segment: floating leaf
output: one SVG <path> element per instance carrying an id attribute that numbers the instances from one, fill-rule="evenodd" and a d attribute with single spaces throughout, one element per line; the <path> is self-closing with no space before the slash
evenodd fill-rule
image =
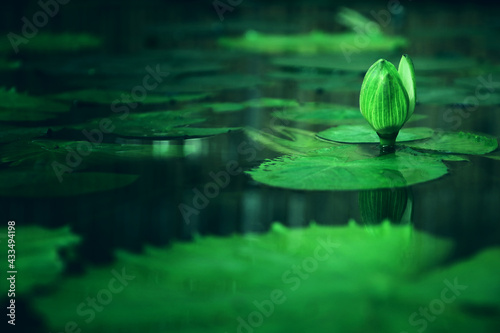
<path id="1" fill-rule="evenodd" d="M 218 113 L 227 112 L 234 112 L 243 110 L 247 108 L 283 108 L 296 107 L 300 104 L 293 100 L 273 98 L 256 98 L 258 99 L 253 99 L 243 102 L 238 103 L 234 102 L 230 102 L 210 103 L 203 104 L 203 106 L 209 108 L 214 112 Z"/>
<path id="2" fill-rule="evenodd" d="M 329 92 L 337 92 L 341 91 L 346 92 L 359 92 L 362 82 L 362 77 L 357 73 L 347 72 L 349 73 L 340 73 L 330 70 L 325 71 L 314 68 L 294 68 L 290 71 L 277 71 L 268 73 L 268 77 L 275 80 L 287 80 L 296 81 L 301 90 L 321 90 Z"/>
<path id="3" fill-rule="evenodd" d="M 187 127 L 190 125 L 198 124 L 207 120 L 199 115 L 204 107 L 197 104 L 195 107 L 172 111 L 167 110 L 151 112 L 124 114 L 121 116 L 110 118 L 110 126 L 112 133 L 119 136 L 135 138 L 177 138 L 200 137 L 208 136 L 226 133 L 232 130 L 238 130 L 240 127 Z M 99 123 L 102 119 L 96 119 L 92 121 L 81 125 L 71 126 L 75 129 L 80 130 L 95 128 L 99 128 Z"/>
<path id="4" fill-rule="evenodd" d="M 313 31 L 307 34 L 285 35 L 259 33 L 255 31 L 247 31 L 243 37 L 224 37 L 219 39 L 219 44 L 229 48 L 240 49 L 252 52 L 265 53 L 282 53 L 287 52 L 304 54 L 327 53 L 340 53 L 350 46 L 353 48 L 359 38 L 359 34 L 353 32 L 333 34 L 327 33 L 320 31 Z M 365 47 L 365 51 L 390 51 L 406 45 L 407 41 L 403 37 L 391 36 L 376 33 L 369 36 L 369 44 Z"/>
<path id="5" fill-rule="evenodd" d="M 496 160 L 500 160 L 500 155 L 485 155 L 484 157 L 490 158 Z"/>
<path id="6" fill-rule="evenodd" d="M 250 108 L 285 108 L 298 107 L 299 105 L 298 101 L 293 100 L 277 98 L 255 98 L 257 99 L 252 99 L 245 102 L 245 105 Z"/>
<path id="7" fill-rule="evenodd" d="M 32 139 L 37 137 L 41 137 L 46 135 L 49 128 L 47 127 L 12 127 L 0 126 L 0 143 L 7 143 L 22 140 Z"/>
<path id="8" fill-rule="evenodd" d="M 246 109 L 246 105 L 244 103 L 230 102 L 221 102 L 217 103 L 207 103 L 203 105 L 216 113 L 234 112 L 241 111 L 245 109 Z"/>
<path id="9" fill-rule="evenodd" d="M 335 125 L 349 123 L 347 124 L 356 123 L 361 123 L 366 122 L 358 108 L 349 106 L 321 103 L 306 103 L 299 107 L 282 110 L 273 112 L 271 115 L 276 118 L 313 124 Z"/>
<path id="10" fill-rule="evenodd" d="M 19 61 L 10 61 L 1 57 L 1 54 L 0 57 L 0 71 L 8 71 L 12 70 L 19 69 L 21 65 L 21 62 Z"/>
<path id="11" fill-rule="evenodd" d="M 479 155 L 488 153 L 493 151 L 498 148 L 497 138 L 487 135 L 480 135 L 463 132 L 445 132 L 443 133 L 439 133 L 428 140 L 424 141 L 406 143 L 407 146 L 418 149 L 433 150 L 446 153 L 464 154 Z"/>
<path id="12" fill-rule="evenodd" d="M 47 321 L 50 330 L 59 331 L 70 321 L 85 331 L 119 332 L 123 331 L 200 332 L 243 332 L 249 321 L 255 323 L 254 317 L 259 318 L 261 332 L 358 332 L 392 332 L 391 326 L 407 325 L 409 315 L 422 304 L 413 301 L 411 296 L 403 298 L 396 291 L 402 286 L 410 288 L 419 275 L 436 267 L 448 257 L 452 246 L 450 241 L 437 238 L 415 230 L 410 226 L 393 226 L 385 222 L 378 226 L 366 228 L 352 222 L 345 226 L 321 226 L 314 224 L 304 229 L 289 229 L 276 223 L 270 232 L 262 235 L 233 236 L 224 238 L 208 237 L 198 239 L 193 243 L 177 243 L 168 249 L 148 247 L 143 255 L 118 252 L 116 263 L 110 267 L 90 268 L 86 276 L 70 278 L 58 284 L 56 293 L 35 296 L 34 307 Z M 104 311 L 97 313 L 84 301 L 88 298 L 114 300 L 103 306 Z M 430 333 L 441 332 L 442 324 L 435 323 L 437 330 L 428 325 Z M 133 307 L 140 302 L 151 305 L 146 307 Z M 86 315 L 74 316 L 77 308 Z M 451 327 L 461 333 L 458 323 Z M 413 294 L 418 295 L 421 291 L 417 288 Z M 300 321 L 289 320 L 300 316 Z"/>
<path id="13" fill-rule="evenodd" d="M 37 172 L 28 170 L 24 171 L 16 170 L 0 170 L 0 196 L 15 197 L 53 197 L 78 195 L 110 190 L 123 187 L 129 185 L 138 179 L 138 175 L 98 172 L 64 172 L 64 166 L 59 166 L 63 169 L 50 170 Z"/>
<path id="14" fill-rule="evenodd" d="M 49 96 L 50 99 L 73 102 L 74 101 L 99 104 L 126 103 L 129 101 L 135 101 L 130 92 L 122 91 L 105 90 L 97 89 L 89 89 L 83 90 L 71 91 Z M 201 100 L 211 95 L 206 93 L 196 94 L 180 94 L 172 96 L 148 93 L 144 98 L 137 102 L 144 104 L 168 104 L 176 102 L 183 102 Z"/>
<path id="15" fill-rule="evenodd" d="M 440 105 L 462 104 L 466 104 L 470 103 L 471 99 L 467 99 L 469 96 L 472 97 L 474 96 L 473 90 L 472 92 L 467 89 L 460 87 L 428 87 L 424 86 L 418 88 L 418 92 L 417 101 L 423 104 Z M 418 80 L 417 83 L 418 86 Z"/>
<path id="16" fill-rule="evenodd" d="M 358 108 L 350 106 L 325 103 L 312 103 L 305 103 L 298 107 L 291 107 L 287 109 L 272 112 L 271 115 L 279 119 L 301 122 L 310 124 L 327 125 L 333 126 L 347 124 L 366 124 L 366 122 Z M 408 122 L 417 121 L 427 117 L 424 115 L 413 115 Z"/>
<path id="17" fill-rule="evenodd" d="M 285 156 L 264 162 L 257 168 L 247 172 L 255 180 L 270 186 L 299 190 L 360 190 L 384 188 L 403 187 L 436 179 L 447 173 L 447 167 L 439 160 L 428 156 L 416 155 L 403 151 L 393 154 L 376 157 L 367 158 L 356 153 L 357 146 L 346 145 L 333 147 L 311 152 L 309 156 Z"/>
<path id="18" fill-rule="evenodd" d="M 303 155 L 317 149 L 330 147 L 335 144 L 320 141 L 316 139 L 314 132 L 293 128 L 278 126 L 270 127 L 267 131 L 262 130 L 258 130 L 251 128 L 245 128 L 245 133 L 252 139 L 257 142 L 274 151 L 286 154 L 296 154 Z M 280 135 L 284 137 L 276 136 Z"/>
<path id="19" fill-rule="evenodd" d="M 432 308 L 436 304 L 441 304 L 445 307 L 444 312 L 437 317 L 435 322 L 429 323 L 427 331 L 444 332 L 448 331 L 457 332 L 468 332 L 472 331 L 485 332 L 496 332 L 498 328 L 498 314 L 500 310 L 500 287 L 497 281 L 497 275 L 493 273 L 499 270 L 500 247 L 487 248 L 467 259 L 449 266 L 444 269 L 435 270 L 424 276 L 413 284 L 401 285 L 397 292 L 402 299 L 411 299 L 415 304 L 419 304 L 423 307 L 416 306 L 406 317 L 407 321 L 405 325 L 398 327 L 398 331 L 405 330 L 409 332 L 415 328 L 408 319 L 413 315 L 414 323 L 420 322 L 418 327 L 423 327 L 424 318 L 418 310 Z"/>
<path id="20" fill-rule="evenodd" d="M 0 148 L 1 157 L 0 162 L 8 163 L 12 166 L 17 166 L 21 165 L 32 166 L 36 165 L 39 168 L 44 165 L 47 170 L 52 170 L 52 163 L 56 161 L 64 165 L 68 158 L 74 158 L 74 156 L 81 156 L 82 162 L 78 168 L 93 163 L 101 166 L 106 163 L 115 163 L 131 161 L 131 160 L 162 159 L 176 157 L 182 157 L 192 152 L 194 147 L 190 145 L 178 145 L 169 143 L 141 144 L 126 144 L 92 143 L 88 141 L 77 141 L 55 140 L 40 139 L 29 141 L 20 141 L 6 145 Z"/>
<path id="21" fill-rule="evenodd" d="M 139 114 L 135 113 L 122 120 L 117 119 L 114 123 L 116 127 L 112 133 L 126 137 L 160 138 L 189 137 L 201 137 L 215 135 L 225 133 L 239 128 L 224 127 L 210 128 L 187 127 L 185 126 L 204 122 L 206 118 L 200 118 L 196 110 L 182 110 L 178 111 L 162 111 L 143 113 Z"/>
<path id="22" fill-rule="evenodd" d="M 71 33 L 56 34 L 44 32 L 40 32 L 36 34 L 36 38 L 29 39 L 29 43 L 23 43 L 17 47 L 22 51 L 24 50 L 32 52 L 44 53 L 53 52 L 72 52 L 90 49 L 94 49 L 100 47 L 102 43 L 101 39 L 92 35 L 84 33 L 77 34 Z M 5 53 L 14 51 L 9 38 L 4 38 L 0 44 L 0 53 Z"/>
<path id="23" fill-rule="evenodd" d="M 477 62 L 474 58 L 458 57 L 416 57 L 412 58 L 415 65 L 416 71 L 431 71 L 433 72 L 450 71 L 466 70 L 477 66 Z M 418 87 L 418 80 L 417 85 Z"/>
<path id="24" fill-rule="evenodd" d="M 351 56 L 347 57 L 341 54 L 338 55 L 334 54 L 296 55 L 292 55 L 280 57 L 274 57 L 271 61 L 272 64 L 279 67 L 297 69 L 303 70 L 309 68 L 333 71 L 348 71 L 352 72 L 365 73 L 370 66 L 376 61 L 382 57 L 387 59 L 392 62 L 397 61 L 397 58 L 387 57 L 378 52 L 364 53 L 355 53 Z"/>
<path id="25" fill-rule="evenodd" d="M 324 80 L 310 81 L 311 82 L 303 81 L 299 81 L 299 88 L 302 90 L 313 90 L 317 92 L 342 92 L 359 93 L 361 85 L 361 81 L 358 77 L 350 78 L 330 76 L 328 79 Z"/>
<path id="26" fill-rule="evenodd" d="M 363 124 L 361 125 L 343 125 L 331 128 L 317 133 L 317 136 L 322 139 L 338 142 L 351 143 L 379 143 L 379 138 L 373 129 L 367 124 Z M 413 128 L 405 128 L 401 129 L 396 140 L 398 142 L 402 142 L 418 140 L 429 138 L 435 133 L 431 128 L 418 127 Z"/>
<path id="27" fill-rule="evenodd" d="M 216 75 L 190 76 L 173 82 L 169 84 L 163 84 L 154 91 L 158 92 L 181 93 L 190 92 L 213 92 L 223 90 L 246 89 L 255 87 L 263 84 L 264 82 L 259 76 L 247 74 L 218 74 Z"/>
<path id="28" fill-rule="evenodd" d="M 15 88 L 8 89 L 4 88 L 0 88 L 0 121 L 37 121 L 55 118 L 58 113 L 69 111 L 69 107 L 64 104 L 47 100 L 43 98 L 31 96 L 21 93 L 16 92 Z"/>
<path id="29" fill-rule="evenodd" d="M 25 294 L 33 288 L 37 286 L 45 285 L 54 281 L 63 271 L 64 267 L 64 263 L 59 254 L 61 249 L 73 246 L 79 241 L 79 237 L 71 233 L 68 227 L 53 230 L 45 229 L 35 226 L 20 226 L 14 225 L 15 236 L 11 238 L 15 241 L 15 256 L 14 265 L 16 266 L 8 270 L 13 271 L 17 271 L 15 282 L 15 291 L 17 295 Z M 6 250 L 8 239 L 7 232 L 0 234 L 0 243 Z M 2 279 L 1 287 L 5 290 L 9 290 L 8 280 Z M 6 226 L 4 230 L 8 230 Z"/>

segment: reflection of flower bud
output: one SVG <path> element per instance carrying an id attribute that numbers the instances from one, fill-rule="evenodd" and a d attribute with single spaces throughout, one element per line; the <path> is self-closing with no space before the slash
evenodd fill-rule
<path id="1" fill-rule="evenodd" d="M 360 94 L 360 110 L 364 117 L 379 136 L 382 146 L 393 146 L 400 129 L 410 117 L 414 111 L 416 94 L 415 87 L 414 68 L 411 59 L 405 54 L 401 60 L 399 66 L 399 73 L 396 69 L 393 64 L 383 59 L 379 60 L 372 65 L 367 72 L 364 78 Z"/>
<path id="2" fill-rule="evenodd" d="M 395 223 L 401 222 L 404 213 L 407 207 L 409 196 L 409 191 L 407 187 L 400 188 L 382 189 L 359 191 L 359 205 L 362 221 L 366 224 L 378 224 L 387 219 Z"/>

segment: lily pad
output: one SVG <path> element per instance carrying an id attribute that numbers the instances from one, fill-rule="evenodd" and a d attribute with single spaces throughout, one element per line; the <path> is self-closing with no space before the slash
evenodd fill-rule
<path id="1" fill-rule="evenodd" d="M 464 132 L 445 132 L 443 133 L 438 133 L 428 140 L 424 141 L 406 143 L 407 146 L 418 149 L 432 150 L 447 153 L 462 154 L 479 155 L 488 153 L 494 151 L 498 146 L 497 138 L 487 135 L 480 135 Z"/>
<path id="2" fill-rule="evenodd" d="M 338 142 L 351 143 L 378 143 L 380 140 L 377 134 L 368 124 L 364 125 L 343 125 L 331 128 L 317 133 L 317 136 L 322 139 Z M 398 133 L 397 142 L 402 142 L 419 140 L 429 138 L 435 133 L 432 129 L 423 127 L 417 127 L 413 128 L 404 128 Z"/>
<path id="3" fill-rule="evenodd" d="M 481 99 L 476 98 L 474 90 L 469 89 L 462 87 L 457 87 L 422 87 L 418 88 L 418 92 L 417 101 L 423 104 L 438 105 L 451 105 L 455 104 L 472 105 L 491 105 L 500 104 L 500 99 L 497 95 L 492 95 L 487 98 Z"/>
<path id="4" fill-rule="evenodd" d="M 230 102 L 210 103 L 203 104 L 203 106 L 209 108 L 214 112 L 218 113 L 229 112 L 234 112 L 243 110 L 249 108 L 288 108 L 295 107 L 299 106 L 299 103 L 293 100 L 286 99 L 272 98 L 256 98 L 258 99 L 253 99 L 243 102 L 238 103 L 234 102 Z"/>
<path id="5" fill-rule="evenodd" d="M 26 51 L 43 53 L 58 52 L 72 52 L 90 49 L 94 49 L 100 47 L 102 44 L 102 39 L 92 35 L 84 33 L 77 34 L 73 33 L 66 33 L 58 34 L 43 32 L 39 32 L 36 37 L 29 40 L 29 43 L 19 45 L 19 51 L 27 50 Z M 9 38 L 2 38 L 2 42 L 0 44 L 0 53 L 6 53 L 14 51 Z"/>
<path id="6" fill-rule="evenodd" d="M 138 175 L 98 172 L 65 172 L 64 166 L 59 165 L 53 170 L 48 170 L 39 172 L 28 170 L 25 171 L 13 169 L 0 171 L 0 196 L 13 197 L 54 197 L 78 195 L 111 190 L 127 186 L 137 180 Z"/>
<path id="7" fill-rule="evenodd" d="M 356 72 L 360 74 L 365 73 L 370 66 L 376 61 L 382 57 L 380 52 L 363 52 L 361 53 L 354 53 L 348 58 L 341 54 L 325 54 L 303 55 L 292 55 L 280 57 L 274 57 L 271 61 L 272 64 L 283 68 L 291 68 L 296 70 L 313 69 L 327 70 L 335 72 L 340 71 Z M 396 61 L 397 58 L 385 57 L 387 60 Z"/>
<path id="8" fill-rule="evenodd" d="M 286 52 L 304 54 L 327 53 L 340 53 L 351 47 L 351 49 L 355 49 L 356 42 L 359 38 L 359 34 L 352 32 L 333 34 L 320 31 L 315 31 L 305 34 L 288 35 L 266 34 L 251 30 L 246 32 L 242 37 L 224 37 L 219 39 L 219 44 L 225 47 L 259 53 L 266 53 L 273 54 Z M 369 43 L 363 51 L 390 51 L 406 45 L 407 43 L 406 38 L 395 36 L 387 36 L 383 34 L 378 33 L 374 34 L 370 34 Z"/>
<path id="9" fill-rule="evenodd" d="M 279 119 L 301 122 L 309 124 L 328 125 L 332 126 L 352 124 L 366 124 L 366 120 L 362 115 L 358 108 L 350 106 L 326 103 L 321 103 L 309 102 L 297 107 L 292 107 L 284 110 L 274 111 L 271 115 Z M 420 115 L 414 114 L 408 122 L 420 120 L 427 117 L 424 115 Z"/>
<path id="10" fill-rule="evenodd" d="M 207 120 L 199 114 L 204 110 L 203 105 L 195 105 L 195 106 L 179 110 L 170 110 L 139 113 L 123 114 L 120 116 L 109 118 L 110 122 L 111 133 L 122 137 L 159 139 L 201 137 L 216 135 L 239 129 L 239 127 L 190 127 L 190 125 L 203 123 Z M 72 126 L 73 129 L 81 130 L 95 128 L 99 128 L 100 119 L 96 119 L 86 123 Z"/>
<path id="11" fill-rule="evenodd" d="M 279 126 L 274 126 L 265 131 L 252 128 L 245 128 L 245 133 L 253 140 L 263 145 L 269 149 L 278 152 L 286 154 L 291 154 L 306 155 L 315 150 L 322 148 L 328 148 L 335 144 L 321 141 L 316 139 L 314 132 L 294 128 Z"/>
<path id="12" fill-rule="evenodd" d="M 477 62 L 474 58 L 460 57 L 412 57 L 413 62 L 415 67 L 417 71 L 430 71 L 434 72 L 447 71 L 451 71 L 466 70 L 477 66 Z"/>
<path id="13" fill-rule="evenodd" d="M 19 61 L 12 61 L 2 58 L 0 54 L 0 71 L 7 71 L 19 69 L 21 66 L 21 62 Z"/>
<path id="14" fill-rule="evenodd" d="M 266 161 L 256 168 L 247 172 L 254 180 L 270 186 L 298 190 L 362 190 L 384 188 L 404 187 L 436 179 L 447 173 L 447 168 L 440 160 L 432 157 L 409 153 L 405 151 L 377 157 L 367 157 L 359 154 L 355 145 L 342 145 L 310 152 L 309 156 L 285 156 Z"/>
<path id="15" fill-rule="evenodd" d="M 200 127 L 187 127 L 187 126 L 204 122 L 206 119 L 200 117 L 196 109 L 195 110 L 161 111 L 142 113 L 136 113 L 129 115 L 125 120 L 116 119 L 113 123 L 115 126 L 113 133 L 120 136 L 129 137 L 154 138 L 172 138 L 179 137 L 183 138 L 192 137 L 200 137 L 216 135 L 239 129 L 235 127 L 218 127 L 214 128 L 208 127 L 204 128 Z"/>
<path id="16" fill-rule="evenodd" d="M 214 92 L 224 90 L 247 89 L 256 87 L 263 84 L 264 82 L 259 76 L 248 74 L 219 74 L 215 75 L 191 76 L 172 82 L 163 84 L 154 90 L 157 92 L 181 93 L 202 92 Z"/>
<path id="17" fill-rule="evenodd" d="M 314 224 L 304 229 L 289 229 L 276 222 L 270 232 L 262 235 L 233 236 L 224 238 L 210 237 L 197 239 L 194 243 L 176 243 L 169 249 L 148 247 L 143 255 L 117 252 L 117 262 L 110 267 L 90 268 L 85 276 L 69 278 L 58 284 L 55 294 L 34 296 L 35 309 L 46 318 L 50 330 L 60 331 L 68 322 L 74 322 L 81 330 L 115 332 L 125 331 L 198 332 L 243 332 L 249 320 L 254 323 L 253 317 L 259 318 L 261 332 L 293 331 L 336 332 L 362 332 L 371 327 L 370 332 L 383 332 L 396 331 L 390 327 L 408 323 L 408 315 L 421 305 L 411 297 L 401 298 L 394 289 L 414 285 L 413 280 L 424 272 L 435 269 L 448 257 L 452 248 L 451 242 L 415 230 L 410 226 L 392 226 L 386 222 L 378 226 L 366 228 L 351 221 L 347 226 L 321 226 Z M 103 305 L 104 311 L 90 315 L 91 308 L 83 303 L 87 297 L 104 299 L 109 293 L 114 301 Z M 75 316 L 76 308 L 86 312 L 86 316 Z M 133 307 L 138 302 L 151 305 L 147 307 Z M 437 328 L 428 330 L 437 333 L 443 326 L 437 323 Z M 273 315 L 265 316 L 259 311 L 267 311 Z M 390 306 L 381 311 L 381 304 Z M 421 293 L 419 289 L 414 291 L 415 296 Z M 300 321 L 289 320 L 300 316 Z M 458 323 L 452 327 L 461 329 Z M 276 302 L 268 301 L 272 297 Z"/>
<path id="18" fill-rule="evenodd" d="M 278 111 L 274 111 L 271 115 L 276 118 L 312 124 L 318 124 L 331 125 L 359 123 L 366 122 L 358 108 L 349 106 L 323 103 L 306 103 L 298 107 Z"/>
<path id="19" fill-rule="evenodd" d="M 317 91 L 319 90 L 339 92 L 339 91 L 350 92 L 359 92 L 362 82 L 362 77 L 357 73 L 339 73 L 330 70 L 326 71 L 322 71 L 315 68 L 303 68 L 301 69 L 295 69 L 291 71 L 278 71 L 272 72 L 267 75 L 270 79 L 277 80 L 285 80 L 297 82 L 298 85 L 301 90 L 313 90 Z"/>
<path id="20" fill-rule="evenodd" d="M 44 136 L 46 135 L 49 128 L 47 127 L 20 127 L 4 126 L 0 126 L 0 143 L 5 144 L 3 143 L 8 143 L 22 140 L 26 140 Z"/>
<path id="21" fill-rule="evenodd" d="M 4 88 L 0 88 L 0 121 L 15 121 L 19 122 L 24 121 L 37 121 L 55 118 L 59 113 L 69 111 L 69 107 L 65 104 L 46 100 L 45 98 L 30 96 L 24 93 L 18 93 L 15 88 L 8 89 Z"/>
<path id="22" fill-rule="evenodd" d="M 76 155 L 82 156 L 82 163 L 78 167 L 72 169 L 79 169 L 90 164 L 102 165 L 108 163 L 113 163 L 128 162 L 132 160 L 161 159 L 186 156 L 194 151 L 194 147 L 190 145 L 182 145 L 170 144 L 166 145 L 158 144 L 128 144 L 92 143 L 88 141 L 77 141 L 57 140 L 40 139 L 28 141 L 20 141 L 8 144 L 0 148 L 1 157 L 0 162 L 5 163 L 10 163 L 10 166 L 35 166 L 40 169 L 43 165 L 47 169 L 52 170 L 52 163 L 56 161 L 62 164 L 66 163 L 67 158 L 76 152 Z"/>
<path id="23" fill-rule="evenodd" d="M 490 158 L 496 160 L 500 160 L 500 155 L 485 155 L 484 157 Z"/>
<path id="24" fill-rule="evenodd" d="M 130 92 L 122 91 L 104 90 L 98 89 L 90 89 L 86 90 L 81 90 L 66 92 L 50 96 L 48 98 L 61 101 L 67 101 L 71 102 L 76 101 L 88 103 L 102 104 L 123 103 L 126 101 L 134 101 L 133 97 L 130 94 Z M 206 93 L 202 93 L 200 94 L 179 94 L 174 96 L 155 94 L 147 94 L 144 99 L 138 101 L 142 104 L 169 104 L 175 102 L 183 102 L 201 100 L 211 95 Z"/>
<path id="25" fill-rule="evenodd" d="M 214 103 L 207 103 L 203 105 L 208 108 L 212 111 L 216 113 L 237 112 L 246 109 L 246 105 L 244 103 L 230 102 L 218 102 Z"/>
<path id="26" fill-rule="evenodd" d="M 25 294 L 35 287 L 45 285 L 55 281 L 63 271 L 65 264 L 63 260 L 60 256 L 60 250 L 75 246 L 79 241 L 79 237 L 71 233 L 68 227 L 52 230 L 46 229 L 36 226 L 18 226 L 14 225 L 15 236 L 13 239 L 15 242 L 15 267 L 8 270 L 13 271 L 17 271 L 15 282 L 15 292 L 19 295 Z M 7 249 L 8 236 L 6 231 L 5 234 L 0 234 L 0 242 L 3 248 Z M 2 279 L 1 287 L 5 290 L 9 290 L 8 284 L 6 279 Z M 8 230 L 6 226 L 4 230 Z"/>

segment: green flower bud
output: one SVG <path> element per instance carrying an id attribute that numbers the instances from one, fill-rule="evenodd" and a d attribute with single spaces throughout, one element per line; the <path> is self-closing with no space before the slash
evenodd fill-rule
<path id="1" fill-rule="evenodd" d="M 377 133 L 381 141 L 381 146 L 394 146 L 396 138 L 401 128 L 414 112 L 416 92 L 415 87 L 414 68 L 411 60 L 406 54 L 401 59 L 398 72 L 393 64 L 383 59 L 379 60 L 372 65 L 367 72 L 364 78 L 360 94 L 360 108 L 361 112 L 370 125 Z"/>

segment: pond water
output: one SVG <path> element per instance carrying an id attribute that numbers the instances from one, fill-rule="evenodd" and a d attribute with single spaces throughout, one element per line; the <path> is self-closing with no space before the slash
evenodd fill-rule
<path id="1" fill-rule="evenodd" d="M 9 5 L 4 39 L 0 45 L 0 202 L 2 249 L 13 255 L 4 266 L 10 284 L 3 282 L 7 328 L 20 332 L 435 332 L 498 332 L 500 314 L 500 155 L 497 148 L 500 131 L 500 77 L 497 8 L 485 4 L 413 2 L 250 1 L 195 1 L 184 4 L 149 0 L 140 4 L 131 1 L 58 4 L 52 18 L 45 7 L 22 2 Z M 379 58 L 390 60 L 397 67 L 402 54 L 410 54 L 415 66 L 417 97 L 415 112 L 400 133 L 395 154 L 379 156 L 378 140 L 359 113 L 359 95 L 365 72 Z M 24 16 L 39 27 L 30 33 L 18 21 Z"/>

